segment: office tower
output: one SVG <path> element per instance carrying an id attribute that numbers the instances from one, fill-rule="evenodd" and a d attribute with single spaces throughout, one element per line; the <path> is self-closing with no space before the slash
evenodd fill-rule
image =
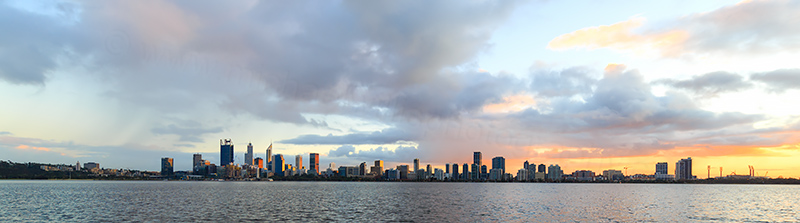
<path id="1" fill-rule="evenodd" d="M 476 165 L 480 166 L 482 165 L 481 160 L 482 160 L 482 156 L 481 152 L 474 152 L 473 155 L 473 164 L 478 164 Z"/>
<path id="2" fill-rule="evenodd" d="M 273 162 L 272 160 L 273 166 L 273 171 L 274 175 L 279 176 L 283 176 L 284 174 L 285 162 L 283 157 L 282 154 L 277 154 L 273 156 Z"/>
<path id="3" fill-rule="evenodd" d="M 551 164 L 548 168 L 547 173 L 547 178 L 551 180 L 561 180 L 563 173 L 559 165 L 555 164 L 556 165 Z"/>
<path id="4" fill-rule="evenodd" d="M 302 155 L 296 155 L 295 158 L 295 168 L 299 169 L 303 169 L 304 168 L 302 159 Z"/>
<path id="5" fill-rule="evenodd" d="M 165 157 L 161 159 L 161 175 L 164 176 L 169 176 L 173 175 L 173 158 L 172 158 Z"/>
<path id="6" fill-rule="evenodd" d="M 74 167 L 75 169 L 73 170 L 78 171 L 80 170 L 80 163 L 81 162 L 77 161 L 75 166 Z"/>
<path id="7" fill-rule="evenodd" d="M 373 176 L 378 177 L 382 176 L 384 171 L 383 170 L 383 161 L 381 160 L 376 160 L 374 161 L 374 165 L 375 166 L 371 167 L 371 172 Z"/>
<path id="8" fill-rule="evenodd" d="M 472 180 L 476 180 L 480 178 L 480 168 L 478 164 L 474 163 L 471 166 L 471 178 Z"/>
<path id="9" fill-rule="evenodd" d="M 546 173 L 546 165 L 544 164 L 540 164 L 539 163 L 537 172 Z"/>
<path id="10" fill-rule="evenodd" d="M 431 165 L 429 164 L 427 164 L 426 169 L 425 178 L 429 178 L 431 174 L 432 175 L 433 174 Z"/>
<path id="11" fill-rule="evenodd" d="M 505 174 L 505 161 L 504 157 L 500 156 L 499 156 L 492 158 L 492 169 L 500 169 L 500 171 L 501 175 Z M 527 160 L 526 163 L 527 165 Z"/>
<path id="12" fill-rule="evenodd" d="M 449 163 L 448 165 L 446 162 L 445 167 L 446 167 L 445 169 L 445 173 L 449 174 L 450 173 L 452 172 L 450 171 L 451 167 Z"/>
<path id="13" fill-rule="evenodd" d="M 675 178 L 676 180 L 680 180 L 693 179 L 692 170 L 692 161 L 691 157 L 686 158 L 688 159 L 682 159 L 677 162 L 675 168 Z"/>
<path id="14" fill-rule="evenodd" d="M 660 162 L 656 164 L 656 168 L 655 175 L 659 175 L 660 174 L 664 175 L 668 173 L 668 163 L 666 162 Z"/>
<path id="15" fill-rule="evenodd" d="M 198 167 L 203 165 L 202 155 L 195 153 L 197 154 L 193 154 L 193 170 L 197 169 Z"/>
<path id="16" fill-rule="evenodd" d="M 413 165 L 415 173 L 418 169 L 419 171 L 419 160 L 420 159 L 416 158 L 413 161 Z"/>
<path id="17" fill-rule="evenodd" d="M 319 160 L 319 154 L 317 153 L 310 153 L 309 161 L 309 165 L 310 169 L 316 173 L 318 175 L 320 171 Z"/>
<path id="18" fill-rule="evenodd" d="M 469 168 L 470 166 L 466 163 L 464 163 L 462 167 L 462 169 L 463 173 L 461 174 L 462 176 L 461 178 L 465 180 L 470 178 Z"/>
<path id="19" fill-rule="evenodd" d="M 523 165 L 523 169 L 527 169 L 525 170 L 529 169 L 529 162 L 526 160 Z"/>
<path id="20" fill-rule="evenodd" d="M 262 158 L 255 158 L 254 160 L 254 164 L 259 170 L 264 168 L 263 167 L 264 163 Z"/>
<path id="21" fill-rule="evenodd" d="M 398 166 L 397 167 L 398 172 L 399 170 L 400 179 L 408 179 L 408 172 L 409 166 L 407 165 L 400 165 Z"/>
<path id="22" fill-rule="evenodd" d="M 452 170 L 451 179 L 459 179 L 459 172 L 458 165 L 457 163 L 453 163 L 452 166 Z"/>
<path id="23" fill-rule="evenodd" d="M 272 148 L 272 143 L 270 143 L 270 144 L 266 150 L 266 160 L 265 160 L 267 168 L 268 171 L 272 172 L 273 170 L 274 165 L 272 161 L 273 161 Z"/>
<path id="24" fill-rule="evenodd" d="M 479 178 L 482 179 L 486 179 L 488 176 L 488 169 L 486 165 L 481 165 L 480 168 L 480 174 Z"/>
<path id="25" fill-rule="evenodd" d="M 253 165 L 253 147 L 252 143 L 248 143 L 247 150 L 245 154 L 245 161 L 244 159 L 245 164 L 249 165 Z"/>
<path id="26" fill-rule="evenodd" d="M 220 165 L 223 166 L 233 164 L 234 160 L 234 146 L 231 140 L 232 139 L 221 139 L 220 142 Z"/>
<path id="27" fill-rule="evenodd" d="M 360 176 L 366 176 L 367 172 L 367 166 L 366 162 L 363 162 L 359 165 L 358 170 L 359 173 L 357 174 Z"/>

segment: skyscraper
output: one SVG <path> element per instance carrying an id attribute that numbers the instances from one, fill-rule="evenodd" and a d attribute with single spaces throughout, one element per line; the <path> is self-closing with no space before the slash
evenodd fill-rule
<path id="1" fill-rule="evenodd" d="M 172 158 L 165 157 L 161 159 L 161 175 L 164 176 L 169 176 L 173 175 L 173 158 Z"/>
<path id="2" fill-rule="evenodd" d="M 540 164 L 539 163 L 537 172 L 546 173 L 546 165 L 544 164 Z"/>
<path id="3" fill-rule="evenodd" d="M 552 164 L 548 167 L 547 176 L 548 179 L 556 181 L 561 180 L 563 173 L 559 165 L 555 164 L 555 165 Z"/>
<path id="4" fill-rule="evenodd" d="M 255 158 L 254 161 L 254 166 L 256 166 L 259 170 L 264 168 L 264 163 L 262 158 Z"/>
<path id="5" fill-rule="evenodd" d="M 297 170 L 302 169 L 304 168 L 302 159 L 302 155 L 296 155 L 295 158 L 295 166 Z"/>
<path id="6" fill-rule="evenodd" d="M 232 139 L 221 139 L 220 142 L 220 165 L 223 166 L 229 165 L 233 163 L 234 161 L 234 146 L 231 140 Z"/>
<path id="7" fill-rule="evenodd" d="M 478 164 L 476 165 L 480 166 L 482 165 L 481 160 L 482 160 L 482 156 L 481 152 L 474 152 L 473 155 L 473 164 Z"/>
<path id="8" fill-rule="evenodd" d="M 471 166 L 471 179 L 474 180 L 478 180 L 480 177 L 480 167 L 477 163 L 473 163 Z"/>
<path id="9" fill-rule="evenodd" d="M 285 164 L 282 154 L 277 154 L 273 156 L 273 162 L 272 160 L 273 166 L 273 171 L 274 175 L 279 176 L 284 176 L 284 172 Z"/>
<path id="10" fill-rule="evenodd" d="M 451 179 L 459 179 L 459 173 L 458 164 L 453 162 L 452 167 Z"/>
<path id="11" fill-rule="evenodd" d="M 312 170 L 318 175 L 320 171 L 319 160 L 319 154 L 317 153 L 310 153 L 309 162 L 309 166 L 311 170 Z"/>
<path id="12" fill-rule="evenodd" d="M 450 170 L 451 168 L 450 164 L 445 164 L 445 173 L 449 174 L 450 173 L 452 172 Z"/>
<path id="13" fill-rule="evenodd" d="M 432 175 L 433 174 L 431 165 L 429 164 L 427 164 L 425 174 L 425 178 L 429 178 L 431 174 Z"/>
<path id="14" fill-rule="evenodd" d="M 501 174 L 505 174 L 505 161 L 504 157 L 500 156 L 499 156 L 492 158 L 492 169 L 499 169 Z M 527 161 L 526 162 L 527 164 Z"/>
<path id="15" fill-rule="evenodd" d="M 268 171 L 272 172 L 273 170 L 274 165 L 272 161 L 273 161 L 272 148 L 272 143 L 270 143 L 270 144 L 266 150 L 266 160 L 265 160 L 267 168 Z"/>
<path id="16" fill-rule="evenodd" d="M 460 177 L 464 180 L 466 180 L 470 178 L 469 168 L 470 166 L 466 163 L 464 163 L 462 167 L 462 174 L 461 172 L 462 177 Z"/>
<path id="17" fill-rule="evenodd" d="M 688 159 L 682 159 L 677 162 L 675 168 L 675 179 L 678 180 L 683 180 L 692 179 L 694 178 L 692 174 L 692 161 L 691 157 L 686 158 Z"/>
<path id="18" fill-rule="evenodd" d="M 248 143 L 247 150 L 245 154 L 245 161 L 244 159 L 245 164 L 249 165 L 253 165 L 253 147 L 252 143 Z"/>
<path id="19" fill-rule="evenodd" d="M 359 169 L 359 171 L 358 175 L 361 176 L 365 176 L 367 172 L 367 166 L 366 162 L 362 162 L 359 166 L 358 171 Z"/>
<path id="20" fill-rule="evenodd" d="M 371 171 L 372 175 L 376 177 L 381 177 L 379 176 L 383 175 L 384 170 L 383 165 L 384 165 L 382 160 L 376 160 L 374 161 L 374 165 L 375 166 L 371 167 Z"/>
<path id="21" fill-rule="evenodd" d="M 657 163 L 655 168 L 656 168 L 655 174 L 657 175 L 660 174 L 667 174 L 668 172 L 668 163 L 666 162 L 660 162 L 658 163 Z"/>
<path id="22" fill-rule="evenodd" d="M 415 171 L 419 170 L 419 160 L 420 159 L 416 158 L 413 160 L 413 164 L 414 170 Z"/>
<path id="23" fill-rule="evenodd" d="M 529 162 L 526 160 L 523 164 L 523 169 L 529 169 Z"/>
<path id="24" fill-rule="evenodd" d="M 202 159 L 202 155 L 197 153 L 195 154 L 193 154 L 193 163 L 192 167 L 194 171 L 195 170 L 200 166 L 201 166 L 203 161 Z"/>

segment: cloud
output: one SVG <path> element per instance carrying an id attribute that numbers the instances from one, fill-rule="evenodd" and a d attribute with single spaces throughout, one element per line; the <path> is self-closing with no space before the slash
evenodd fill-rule
<path id="1" fill-rule="evenodd" d="M 563 96 L 567 97 L 578 94 L 586 95 L 591 94 L 593 85 L 597 82 L 597 78 L 593 77 L 590 69 L 583 67 L 572 67 L 560 71 L 544 70 L 540 70 L 534 71 L 531 75 L 533 80 L 530 85 L 530 90 L 537 92 L 538 95 L 548 97 L 552 97 Z"/>
<path id="2" fill-rule="evenodd" d="M 355 147 L 351 145 L 344 145 L 335 149 L 330 150 L 328 154 L 329 156 L 336 157 L 347 156 L 355 152 Z"/>
<path id="3" fill-rule="evenodd" d="M 663 50 L 663 54 L 674 56 L 678 49 L 672 49 L 673 47 L 681 45 L 688 37 L 687 31 L 681 30 L 673 30 L 656 33 L 647 33 L 641 34 L 634 31 L 645 23 L 645 19 L 640 17 L 635 18 L 610 25 L 585 28 L 566 34 L 561 35 L 553 39 L 547 46 L 549 49 L 564 50 L 574 48 L 585 48 L 589 49 L 606 48 L 612 48 L 626 50 L 654 49 Z"/>
<path id="4" fill-rule="evenodd" d="M 687 80 L 682 80 L 664 79 L 655 81 L 654 83 L 668 85 L 680 89 L 684 89 L 694 93 L 702 97 L 717 97 L 719 94 L 727 92 L 737 92 L 752 87 L 751 83 L 745 81 L 743 77 L 737 74 L 722 71 L 718 71 L 696 76 L 694 76 Z"/>
<path id="5" fill-rule="evenodd" d="M 6 131 L 0 131 L 0 136 L 7 135 L 14 135 L 10 132 Z"/>
<path id="6" fill-rule="evenodd" d="M 338 148 L 330 150 L 329 156 L 336 157 L 346 157 L 359 160 L 383 160 L 387 162 L 410 162 L 415 158 L 419 158 L 422 153 L 418 148 L 411 146 L 399 146 L 393 150 L 383 147 L 379 147 L 366 150 L 356 151 L 354 147 L 350 145 L 345 145 Z"/>
<path id="7" fill-rule="evenodd" d="M 151 130 L 153 134 L 158 135 L 175 135 L 179 136 L 179 141 L 184 142 L 203 142 L 202 136 L 206 134 L 213 133 L 218 133 L 223 131 L 223 127 L 203 128 L 200 123 L 192 121 L 180 121 L 180 124 L 170 124 L 165 126 L 154 128 Z"/>
<path id="8" fill-rule="evenodd" d="M 738 54 L 742 55 L 763 54 L 782 52 L 791 49 L 798 49 L 800 45 L 796 40 L 800 36 L 800 32 L 793 28 L 800 21 L 800 17 L 796 16 L 800 8 L 800 3 L 792 1 L 773 1 L 760 0 L 756 1 L 747 1 L 708 12 L 689 15 L 672 20 L 650 25 L 646 24 L 645 19 L 638 17 L 610 25 L 585 28 L 554 38 L 547 46 L 551 49 L 562 50 L 574 48 L 583 48 L 592 49 L 605 48 L 638 52 L 649 52 L 653 51 L 665 57 L 677 57 L 688 54 L 700 55 L 711 54 L 721 55 Z"/>
<path id="9" fill-rule="evenodd" d="M 356 145 L 367 144 L 393 144 L 402 143 L 405 141 L 411 141 L 416 138 L 415 134 L 399 129 L 393 128 L 379 131 L 349 134 L 336 136 L 329 134 L 325 136 L 317 135 L 302 135 L 292 139 L 281 140 L 279 143 L 303 145 L 331 145 L 352 144 Z"/>
<path id="10" fill-rule="evenodd" d="M 751 80 L 762 83 L 767 85 L 767 90 L 774 92 L 781 93 L 787 90 L 794 89 L 800 89 L 800 69 L 782 69 L 763 73 L 752 74 L 750 77 Z"/>

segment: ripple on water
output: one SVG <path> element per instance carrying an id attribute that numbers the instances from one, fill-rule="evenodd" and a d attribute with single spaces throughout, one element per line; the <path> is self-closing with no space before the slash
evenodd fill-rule
<path id="1" fill-rule="evenodd" d="M 464 222 L 483 221 L 522 222 L 575 221 L 584 222 L 607 221 L 669 221 L 674 222 L 697 221 L 800 221 L 797 201 L 800 196 L 800 186 L 788 185 L 689 185 L 667 184 L 555 184 L 533 183 L 409 183 L 363 182 L 203 182 L 26 181 L 0 181 L 0 221 L 34 221 L 77 222 L 92 221 L 112 222 L 127 221 L 167 221 L 184 222 L 207 221 L 369 221 Z"/>

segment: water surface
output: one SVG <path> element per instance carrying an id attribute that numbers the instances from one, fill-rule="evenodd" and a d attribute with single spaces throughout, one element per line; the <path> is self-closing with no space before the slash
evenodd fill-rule
<path id="1" fill-rule="evenodd" d="M 520 221 L 528 222 L 555 221 L 579 221 L 583 222 L 612 221 L 665 221 L 669 222 L 710 221 L 748 222 L 755 221 L 800 221 L 799 209 L 800 185 L 696 185 L 674 184 L 564 184 L 542 183 L 408 183 L 386 182 L 176 182 L 154 181 L 45 181 L 7 180 L 0 183 L 0 221 L 96 221 L 107 222 L 130 221 L 203 221 L 226 222 L 255 221 L 404 221 L 427 222 Z"/>

